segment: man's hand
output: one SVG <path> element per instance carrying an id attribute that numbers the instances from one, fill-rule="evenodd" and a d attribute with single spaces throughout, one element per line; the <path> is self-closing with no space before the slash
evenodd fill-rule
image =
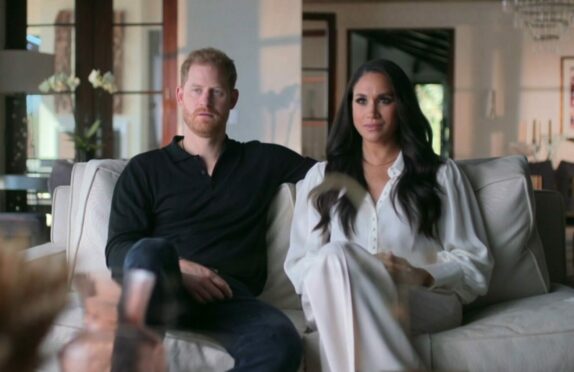
<path id="1" fill-rule="evenodd" d="M 179 262 L 181 272 L 184 286 L 196 301 L 200 303 L 206 303 L 221 300 L 232 298 L 232 293 L 231 289 L 224 279 L 219 276 L 216 272 L 204 266 L 188 260 L 180 259 Z"/>
<path id="2" fill-rule="evenodd" d="M 374 255 L 382 261 L 389 273 L 396 283 L 414 285 L 420 285 L 426 287 L 430 287 L 434 283 L 434 279 L 426 270 L 412 266 L 406 259 L 396 256 L 391 252 L 381 252 Z"/>

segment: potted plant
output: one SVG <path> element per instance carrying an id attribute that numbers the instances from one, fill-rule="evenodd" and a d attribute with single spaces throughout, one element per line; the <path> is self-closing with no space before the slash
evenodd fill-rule
<path id="1" fill-rule="evenodd" d="M 102 146 L 97 140 L 97 136 L 101 127 L 101 121 L 97 118 L 89 127 L 85 128 L 81 131 L 67 131 L 66 133 L 74 143 L 76 161 L 86 161 L 94 157 L 96 152 Z M 56 73 L 43 81 L 39 86 L 39 90 L 44 93 L 73 93 L 77 87 L 81 82 L 78 77 L 64 73 Z M 114 75 L 109 71 L 103 74 L 99 70 L 93 69 L 89 75 L 88 80 L 94 89 L 98 90 L 97 98 L 99 97 L 102 91 L 113 95 L 117 90 Z M 77 113 L 75 109 L 75 105 L 72 104 L 74 118 L 77 118 Z"/>

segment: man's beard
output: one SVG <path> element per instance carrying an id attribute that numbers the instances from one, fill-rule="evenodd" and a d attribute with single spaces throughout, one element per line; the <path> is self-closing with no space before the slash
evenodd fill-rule
<path id="1" fill-rule="evenodd" d="M 218 113 L 210 110 L 197 110 L 192 114 L 188 112 L 184 112 L 183 118 L 187 128 L 195 134 L 202 137 L 210 137 L 221 132 L 221 131 L 225 131 L 226 118 L 222 116 Z M 206 111 L 215 116 L 207 120 L 202 119 L 198 114 L 200 112 L 204 112 Z"/>

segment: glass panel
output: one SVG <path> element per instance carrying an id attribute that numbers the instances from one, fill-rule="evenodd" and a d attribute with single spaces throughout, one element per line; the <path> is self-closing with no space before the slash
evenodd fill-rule
<path id="1" fill-rule="evenodd" d="M 325 160 L 326 158 L 325 154 L 327 134 L 327 127 L 328 129 L 327 121 L 309 121 L 303 120 L 302 135 L 303 140 L 302 147 L 302 154 L 313 158 L 317 160 Z"/>
<path id="2" fill-rule="evenodd" d="M 114 0 L 114 11 L 116 14 L 121 13 L 121 20 L 116 19 L 114 23 L 162 23 L 162 1 L 154 0 L 141 0 L 137 1 L 131 0 Z"/>
<path id="3" fill-rule="evenodd" d="M 119 91 L 151 91 L 149 90 L 161 91 L 162 83 L 162 30 L 161 26 L 138 26 L 128 27 L 116 26 L 114 29 L 114 46 L 113 50 L 114 66 L 114 72 Z"/>
<path id="4" fill-rule="evenodd" d="M 115 144 L 114 157 L 119 158 L 129 158 L 139 153 L 152 149 L 159 148 L 162 140 L 162 94 L 125 94 L 121 95 L 123 102 L 123 109 L 121 113 L 114 113 L 113 122 Z"/>
<path id="5" fill-rule="evenodd" d="M 302 65 L 303 69 L 308 68 L 328 68 L 328 56 L 327 23 L 323 21 L 310 21 L 304 20 L 303 25 L 302 52 Z"/>
<path id="6" fill-rule="evenodd" d="M 73 99 L 73 95 L 67 94 L 59 94 L 57 95 L 27 95 L 27 102 L 28 148 L 27 152 L 28 159 L 74 159 L 74 147 L 71 135 L 75 126 L 72 110 Z"/>
<path id="7" fill-rule="evenodd" d="M 31 50 L 54 54 L 54 68 L 55 72 L 64 72 L 68 74 L 73 73 L 75 69 L 75 27 L 66 26 L 48 27 L 27 27 L 28 49 Z"/>
<path id="8" fill-rule="evenodd" d="M 42 24 L 52 24 L 56 23 L 65 24 L 74 24 L 74 0 L 27 0 L 27 25 Z"/>
<path id="9" fill-rule="evenodd" d="M 328 115 L 328 71 L 303 71 L 302 98 L 302 114 L 304 119 L 321 119 L 326 120 Z"/>

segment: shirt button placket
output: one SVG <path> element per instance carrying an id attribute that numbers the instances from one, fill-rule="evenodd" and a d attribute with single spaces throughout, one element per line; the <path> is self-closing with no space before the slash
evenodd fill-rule
<path id="1" fill-rule="evenodd" d="M 377 242 L 377 218 L 376 213 L 373 213 L 371 221 L 371 235 L 370 250 L 372 253 L 376 252 Z"/>

